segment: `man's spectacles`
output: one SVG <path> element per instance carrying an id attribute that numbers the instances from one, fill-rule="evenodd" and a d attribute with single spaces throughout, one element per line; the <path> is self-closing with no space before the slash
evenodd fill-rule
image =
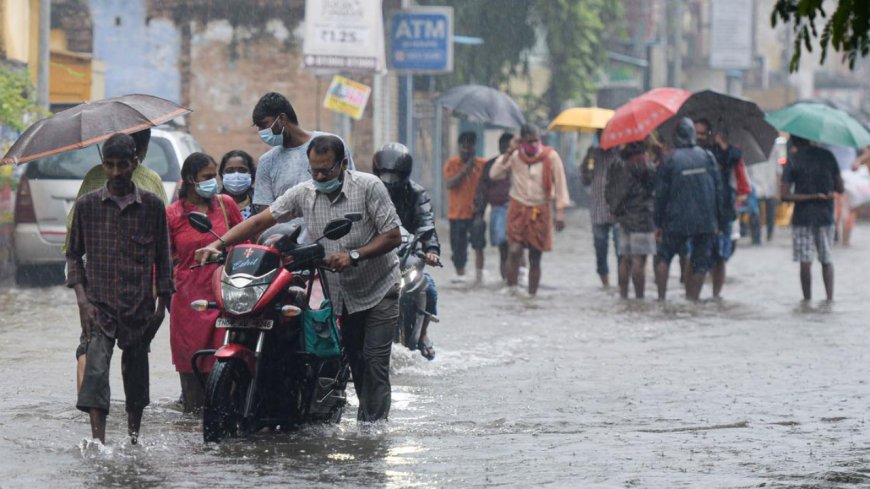
<path id="1" fill-rule="evenodd" d="M 330 167 L 327 169 L 315 169 L 309 166 L 308 171 L 310 175 L 315 176 L 327 176 L 333 174 L 336 170 L 345 160 L 343 159 L 336 162 Z"/>

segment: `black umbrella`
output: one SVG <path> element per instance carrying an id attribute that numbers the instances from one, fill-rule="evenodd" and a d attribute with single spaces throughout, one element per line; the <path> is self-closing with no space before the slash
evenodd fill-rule
<path id="1" fill-rule="evenodd" d="M 469 120 L 486 123 L 507 128 L 518 128 L 525 123 L 525 119 L 519 107 L 513 99 L 504 93 L 489 87 L 478 85 L 462 85 L 449 90 L 436 99 L 437 104 L 448 108 L 455 112 L 465 115 Z"/>
<path id="2" fill-rule="evenodd" d="M 658 129 L 667 142 L 671 140 L 674 129 L 681 118 L 687 117 L 693 120 L 706 119 L 711 123 L 714 132 L 725 132 L 729 142 L 742 150 L 744 162 L 749 164 L 767 161 L 769 155 L 779 134 L 778 130 L 766 121 L 764 112 L 753 102 L 709 90 L 705 90 L 692 94 L 683 104 L 677 113 Z"/>
<path id="3" fill-rule="evenodd" d="M 29 127 L 16 141 L 2 159 L 2 164 L 17 164 L 78 149 L 104 141 L 116 132 L 132 133 L 164 123 L 191 110 L 156 96 L 137 94 L 132 94 L 84 103 L 38 121 Z"/>

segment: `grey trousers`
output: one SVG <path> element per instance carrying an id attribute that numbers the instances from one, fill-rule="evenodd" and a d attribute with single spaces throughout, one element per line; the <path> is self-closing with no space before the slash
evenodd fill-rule
<path id="1" fill-rule="evenodd" d="M 370 309 L 349 315 L 345 310 L 341 320 L 342 340 L 351 369 L 356 393 L 360 404 L 357 417 L 358 421 L 369 422 L 388 419 L 391 402 L 391 387 L 389 375 L 392 343 L 399 313 L 398 306 L 398 289 L 394 286 L 379 303 Z"/>

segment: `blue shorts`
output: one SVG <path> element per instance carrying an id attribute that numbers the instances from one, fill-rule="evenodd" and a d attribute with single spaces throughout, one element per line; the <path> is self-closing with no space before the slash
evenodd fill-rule
<path id="1" fill-rule="evenodd" d="M 685 254 L 689 256 L 692 270 L 693 273 L 706 273 L 711 269 L 713 264 L 714 242 L 715 242 L 713 233 L 704 233 L 690 236 L 670 234 L 664 234 L 658 247 L 657 256 L 660 260 L 670 264 L 673 257 L 678 254 Z"/>
<path id="2" fill-rule="evenodd" d="M 499 246 L 507 242 L 506 229 L 507 231 L 507 219 L 508 203 L 500 206 L 491 205 L 490 218 L 490 243 L 494 246 Z"/>
<path id="3" fill-rule="evenodd" d="M 734 250 L 734 242 L 730 236 L 721 233 L 715 237 L 716 241 L 714 251 L 714 259 L 726 261 L 732 256 Z"/>

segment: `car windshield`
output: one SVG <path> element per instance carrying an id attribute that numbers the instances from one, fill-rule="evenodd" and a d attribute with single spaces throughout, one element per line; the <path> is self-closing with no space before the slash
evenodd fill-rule
<path id="1" fill-rule="evenodd" d="M 33 179 L 83 179 L 88 172 L 95 166 L 100 164 L 100 157 L 96 144 L 82 149 L 33 161 L 27 165 L 27 177 Z M 162 137 L 152 137 L 149 146 L 144 165 L 157 173 L 163 181 L 175 182 L 180 179 L 179 164 L 176 160 L 175 154 L 169 141 Z"/>

